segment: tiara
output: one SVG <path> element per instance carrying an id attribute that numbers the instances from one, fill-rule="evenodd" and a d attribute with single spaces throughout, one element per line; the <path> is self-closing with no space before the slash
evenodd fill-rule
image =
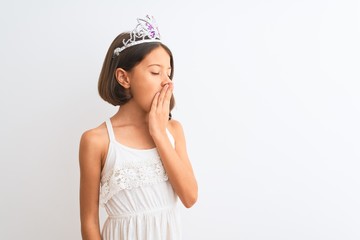
<path id="1" fill-rule="evenodd" d="M 136 45 L 149 42 L 160 42 L 160 34 L 154 17 L 148 15 L 144 18 L 146 19 L 137 18 L 137 22 L 138 22 L 137 26 L 130 33 L 130 38 L 126 40 L 124 38 L 123 43 L 124 45 L 121 47 L 117 47 L 114 51 L 114 56 L 118 56 L 120 52 L 121 52 L 125 49 L 130 47 Z"/>

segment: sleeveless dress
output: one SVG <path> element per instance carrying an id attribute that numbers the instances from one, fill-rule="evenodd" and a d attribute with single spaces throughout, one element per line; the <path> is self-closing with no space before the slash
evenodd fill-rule
<path id="1" fill-rule="evenodd" d="M 106 125 L 110 141 L 105 164 L 101 173 L 100 200 L 101 205 L 105 208 L 108 216 L 103 226 L 101 235 L 103 240 L 176 240 L 181 239 L 181 225 L 178 206 L 177 205 L 178 197 L 174 191 L 169 181 L 156 148 L 148 149 L 136 149 L 121 144 L 116 140 L 110 119 L 106 119 Z M 173 145 L 174 145 L 172 136 L 167 129 L 168 136 Z"/>

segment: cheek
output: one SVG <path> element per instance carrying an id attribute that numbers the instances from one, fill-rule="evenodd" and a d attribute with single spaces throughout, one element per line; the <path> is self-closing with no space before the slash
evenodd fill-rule
<path id="1" fill-rule="evenodd" d="M 149 82 L 147 82 L 143 81 L 143 83 L 137 86 L 134 86 L 134 88 L 132 92 L 133 97 L 146 109 L 150 109 L 150 107 L 154 98 L 156 93 L 160 90 L 160 87 L 155 85 L 156 84 L 149 84 Z"/>
<path id="2" fill-rule="evenodd" d="M 151 88 L 149 87 L 146 91 L 146 99 L 147 103 L 151 104 L 156 94 L 159 90 L 159 88 L 155 87 L 151 87 Z"/>
<path id="3" fill-rule="evenodd" d="M 144 92 L 146 92 L 146 95 L 151 97 L 152 100 L 155 95 L 157 91 L 158 92 L 160 88 L 160 84 L 159 84 L 157 79 L 149 77 L 148 79 L 143 82 Z"/>

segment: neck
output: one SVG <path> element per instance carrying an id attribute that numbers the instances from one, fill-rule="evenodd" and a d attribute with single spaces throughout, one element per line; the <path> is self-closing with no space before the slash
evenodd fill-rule
<path id="1" fill-rule="evenodd" d="M 113 121 L 118 123 L 121 125 L 148 125 L 148 112 L 145 111 L 141 108 L 132 100 L 130 100 L 130 101 L 120 107 L 119 108 L 117 113 L 112 117 Z"/>

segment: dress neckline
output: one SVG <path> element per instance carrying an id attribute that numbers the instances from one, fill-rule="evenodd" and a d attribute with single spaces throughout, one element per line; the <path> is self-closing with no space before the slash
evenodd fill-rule
<path id="1" fill-rule="evenodd" d="M 128 146 L 121 143 L 115 138 L 115 136 L 113 128 L 110 117 L 109 119 L 106 120 L 106 126 L 107 128 L 110 141 L 111 142 L 113 142 L 124 149 L 132 151 L 141 152 L 147 152 L 156 151 L 157 149 L 156 147 L 148 148 L 137 148 Z"/>

